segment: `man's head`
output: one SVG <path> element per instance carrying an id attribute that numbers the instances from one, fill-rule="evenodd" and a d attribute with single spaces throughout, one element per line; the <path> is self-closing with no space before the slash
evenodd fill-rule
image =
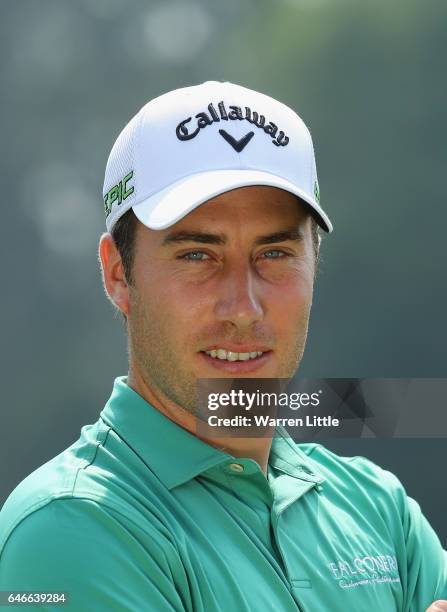
<path id="1" fill-rule="evenodd" d="M 134 241 L 131 265 L 126 274 L 124 260 L 110 234 L 103 234 L 100 245 L 105 287 L 110 298 L 127 318 L 131 367 L 136 368 L 147 384 L 189 411 L 194 412 L 197 379 L 227 376 L 286 378 L 294 373 L 303 354 L 311 305 L 316 262 L 312 218 L 308 209 L 293 195 L 281 189 L 263 186 L 252 186 L 229 191 L 203 204 L 172 226 L 163 230 L 151 230 L 138 221 L 134 222 Z M 261 356 L 247 359 L 247 353 L 263 352 Z"/>
<path id="2" fill-rule="evenodd" d="M 100 251 L 105 287 L 110 298 L 126 318 L 129 337 L 130 370 L 137 370 L 144 383 L 192 412 L 195 404 L 196 379 L 224 376 L 289 377 L 296 370 L 304 350 L 319 243 L 317 224 L 328 232 L 332 230 L 331 222 L 319 204 L 319 191 L 312 140 L 307 127 L 293 110 L 268 96 L 230 83 L 211 82 L 170 92 L 146 104 L 120 133 L 108 159 L 103 193 L 108 233 L 101 238 Z"/>

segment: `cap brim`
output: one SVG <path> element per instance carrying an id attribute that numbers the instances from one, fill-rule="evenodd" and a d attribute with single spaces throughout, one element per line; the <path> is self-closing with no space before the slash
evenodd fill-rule
<path id="1" fill-rule="evenodd" d="M 330 233 L 333 228 L 332 223 L 317 201 L 289 181 L 276 175 L 260 171 L 242 170 L 220 170 L 198 173 L 180 180 L 133 206 L 134 213 L 140 221 L 150 229 L 159 230 L 168 228 L 203 203 L 223 193 L 241 187 L 258 185 L 276 187 L 289 192 L 299 197 L 310 206 L 318 223 L 324 231 Z"/>

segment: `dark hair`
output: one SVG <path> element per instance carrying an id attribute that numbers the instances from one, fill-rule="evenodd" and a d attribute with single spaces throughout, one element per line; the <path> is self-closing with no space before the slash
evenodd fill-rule
<path id="1" fill-rule="evenodd" d="M 137 218 L 131 208 L 123 215 L 118 220 L 112 230 L 112 236 L 122 260 L 124 269 L 125 277 L 129 285 L 132 285 L 134 281 L 133 276 L 133 267 L 134 253 L 135 237 L 137 225 Z M 318 224 L 312 215 L 312 229 L 311 227 L 313 245 L 316 262 L 318 262 L 319 246 L 319 235 Z"/>
<path id="2" fill-rule="evenodd" d="M 134 253 L 135 237 L 137 225 L 137 218 L 131 207 L 124 215 L 122 215 L 117 221 L 112 230 L 111 234 L 122 260 L 126 280 L 128 284 L 132 285 L 134 280 L 133 277 L 133 267 Z"/>

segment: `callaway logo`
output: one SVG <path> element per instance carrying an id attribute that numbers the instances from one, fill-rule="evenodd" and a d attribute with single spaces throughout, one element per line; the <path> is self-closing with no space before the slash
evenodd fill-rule
<path id="1" fill-rule="evenodd" d="M 189 131 L 192 126 L 187 126 L 188 123 L 192 121 L 192 117 L 188 117 L 179 123 L 176 128 L 176 134 L 179 140 L 184 141 L 192 139 L 199 133 L 201 129 L 216 122 L 232 120 L 245 120 L 254 125 L 272 138 L 272 143 L 276 146 L 286 146 L 289 141 L 289 137 L 272 122 L 267 122 L 264 115 L 260 115 L 246 106 L 243 112 L 240 106 L 230 105 L 227 110 L 223 101 L 218 103 L 218 112 L 212 102 L 207 106 L 208 112 L 203 111 L 198 113 L 194 116 L 197 121 L 193 130 Z M 236 139 L 224 129 L 220 129 L 219 133 L 237 152 L 241 152 L 249 142 L 254 135 L 254 131 L 250 131 L 239 140 Z"/>

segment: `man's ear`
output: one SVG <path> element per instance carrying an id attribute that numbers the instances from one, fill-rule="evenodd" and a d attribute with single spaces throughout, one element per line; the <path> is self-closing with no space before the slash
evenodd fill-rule
<path id="1" fill-rule="evenodd" d="M 101 266 L 103 283 L 106 295 L 115 307 L 118 308 L 127 318 L 129 311 L 129 291 L 128 284 L 125 277 L 124 269 L 120 254 L 110 233 L 103 233 L 100 238 L 98 253 Z"/>

